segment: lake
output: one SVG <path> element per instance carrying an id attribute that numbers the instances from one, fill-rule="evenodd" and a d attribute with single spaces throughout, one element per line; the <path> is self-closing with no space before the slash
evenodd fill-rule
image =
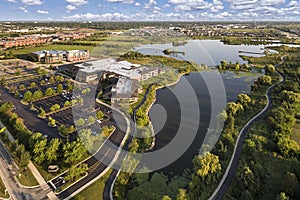
<path id="1" fill-rule="evenodd" d="M 179 175 L 187 168 L 192 169 L 192 161 L 194 156 L 198 154 L 206 135 L 211 128 L 211 123 L 226 106 L 228 101 L 236 101 L 237 95 L 241 93 L 249 93 L 254 80 L 259 76 L 263 74 L 263 70 L 258 70 L 250 72 L 241 72 L 238 74 L 231 72 L 220 73 L 214 69 L 210 70 L 194 73 L 181 77 L 180 81 L 173 86 L 157 90 L 156 101 L 150 110 L 149 114 L 156 136 L 156 142 L 152 151 L 157 151 L 162 149 L 171 143 L 174 139 L 178 131 L 182 127 L 187 127 L 186 136 L 192 137 L 190 132 L 188 131 L 190 127 L 194 127 L 196 132 L 192 142 L 175 162 L 158 171 L 168 174 L 175 174 Z M 223 60 L 245 63 L 239 56 L 241 51 L 248 52 L 253 52 L 252 56 L 263 56 L 258 54 L 264 52 L 264 45 L 257 46 L 235 45 L 224 45 L 221 41 L 207 40 L 204 41 L 197 40 L 189 42 L 185 45 L 178 47 L 172 47 L 172 44 L 166 44 L 144 45 L 134 49 L 144 54 L 151 55 L 163 55 L 162 51 L 168 48 L 172 48 L 176 51 L 184 51 L 186 55 L 169 55 L 176 58 L 192 61 L 198 64 L 204 63 L 209 66 L 214 66 L 219 64 Z M 197 111 L 200 115 L 199 119 L 190 118 L 196 115 Z M 171 153 L 177 153 L 178 148 L 174 148 Z M 189 97 L 185 92 L 192 89 Z M 187 110 L 188 112 L 183 118 L 182 113 Z M 179 97 L 184 95 L 184 99 Z M 191 100 L 196 98 L 196 102 Z M 217 105 L 212 102 L 217 102 Z"/>

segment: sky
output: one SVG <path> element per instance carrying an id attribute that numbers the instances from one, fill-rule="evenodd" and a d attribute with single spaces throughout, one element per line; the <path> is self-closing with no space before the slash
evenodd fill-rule
<path id="1" fill-rule="evenodd" d="M 0 0 L 0 21 L 20 21 L 27 20 L 34 21 L 300 21 L 300 0 Z"/>

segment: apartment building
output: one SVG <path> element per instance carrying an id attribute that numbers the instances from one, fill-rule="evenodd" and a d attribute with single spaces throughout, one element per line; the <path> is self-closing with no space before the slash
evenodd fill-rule
<path id="1" fill-rule="evenodd" d="M 89 51 L 87 50 L 73 50 L 67 51 L 63 50 L 59 51 L 55 50 L 42 50 L 44 51 L 40 51 L 31 53 L 31 55 L 35 57 L 38 62 L 40 62 L 49 64 L 61 62 L 63 61 L 72 62 L 85 60 L 89 58 Z"/>

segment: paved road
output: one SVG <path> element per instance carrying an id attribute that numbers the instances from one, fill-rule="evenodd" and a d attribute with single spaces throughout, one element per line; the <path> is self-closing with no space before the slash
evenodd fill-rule
<path id="1" fill-rule="evenodd" d="M 85 186 L 90 182 L 95 180 L 101 174 L 111 167 L 106 164 L 115 162 L 119 151 L 118 147 L 121 146 L 124 141 L 126 135 L 124 131 L 124 127 L 127 127 L 127 122 L 122 115 L 114 112 L 114 117 L 118 118 L 118 123 L 114 122 L 116 129 L 106 142 L 104 143 L 96 154 L 85 162 L 89 166 L 88 175 L 75 184 L 70 187 L 57 196 L 61 199 L 67 199 L 80 189 Z M 110 119 L 114 121 L 113 117 Z M 106 108 L 108 110 L 110 109 Z"/>
<path id="2" fill-rule="evenodd" d="M 112 200 L 113 198 L 113 188 L 117 178 L 120 172 L 120 170 L 118 170 L 114 169 L 107 181 L 104 188 L 103 197 L 104 200 Z M 135 122 L 135 114 L 138 109 L 144 104 L 147 99 L 149 93 L 151 88 L 156 84 L 154 83 L 147 88 L 147 89 L 144 96 L 142 101 L 134 108 L 132 116 L 133 122 Z M 130 144 L 133 138 L 132 134 L 130 134 L 130 136 L 126 143 L 124 147 L 124 149 L 128 151 L 129 144 Z M 132 124 L 131 122 L 131 131 L 135 132 L 135 124 Z M 122 155 L 124 159 L 127 155 Z"/>
<path id="3" fill-rule="evenodd" d="M 241 130 L 237 139 L 233 153 L 229 164 L 228 165 L 224 175 L 223 176 L 217 188 L 209 199 L 212 200 L 218 200 L 222 199 L 229 187 L 230 187 L 232 179 L 234 178 L 238 165 L 244 139 L 247 132 L 254 122 L 260 117 L 266 113 L 271 109 L 272 105 L 272 100 L 270 96 L 270 93 L 272 90 L 277 84 L 275 84 L 268 88 L 266 92 L 267 104 L 262 111 L 255 116 L 246 124 L 244 126 Z M 282 83 L 285 80 L 282 75 L 278 73 L 278 74 L 281 78 L 280 82 L 278 84 Z M 281 58 L 282 62 L 275 66 L 275 67 L 283 63 L 284 61 L 284 56 Z"/>
<path id="4" fill-rule="evenodd" d="M 5 183 L 6 187 L 10 194 L 12 199 L 17 200 L 27 199 L 29 200 L 44 199 L 48 199 L 45 194 L 45 193 L 41 187 L 32 189 L 22 188 L 19 183 L 16 179 L 15 175 L 17 171 L 16 165 L 13 160 L 13 159 L 1 141 L 0 142 L 0 174 L 4 183 Z"/>

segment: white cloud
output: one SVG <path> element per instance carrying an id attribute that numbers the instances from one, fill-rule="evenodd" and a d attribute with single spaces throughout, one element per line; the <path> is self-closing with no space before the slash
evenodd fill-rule
<path id="1" fill-rule="evenodd" d="M 44 3 L 40 0 L 22 0 L 22 4 L 23 3 L 27 5 L 41 5 Z"/>
<path id="2" fill-rule="evenodd" d="M 87 13 L 83 14 L 77 14 L 70 16 L 64 17 L 64 19 L 71 20 L 84 20 L 99 21 L 103 21 L 120 20 L 127 20 L 130 18 L 126 15 L 121 13 L 116 12 L 118 13 L 114 13 L 96 14 Z"/>
<path id="3" fill-rule="evenodd" d="M 17 9 L 18 9 L 24 12 L 24 13 L 28 13 L 28 11 L 26 7 L 26 6 L 22 7 L 18 7 Z"/>
<path id="4" fill-rule="evenodd" d="M 6 0 L 7 2 L 16 3 L 18 2 L 15 0 Z"/>
<path id="5" fill-rule="evenodd" d="M 169 4 L 165 4 L 164 3 L 163 8 L 168 8 L 172 6 Z"/>
<path id="6" fill-rule="evenodd" d="M 67 11 L 72 11 L 77 9 L 77 7 L 73 5 L 70 4 L 66 6 Z"/>
<path id="7" fill-rule="evenodd" d="M 83 5 L 88 4 L 88 1 L 86 0 L 64 0 L 67 2 L 71 4 L 76 6 L 80 6 Z"/>
<path id="8" fill-rule="evenodd" d="M 37 10 L 37 13 L 42 14 L 49 14 L 49 11 L 43 10 Z"/>
<path id="9" fill-rule="evenodd" d="M 147 9 L 149 9 L 151 6 L 156 5 L 157 5 L 157 2 L 154 0 L 149 0 L 149 2 L 144 4 L 144 8 Z"/>
<path id="10" fill-rule="evenodd" d="M 107 0 L 105 1 L 118 3 L 130 4 L 134 3 L 134 0 Z"/>
<path id="11" fill-rule="evenodd" d="M 137 3 L 136 1 L 135 6 L 141 6 L 141 5 L 138 1 Z"/>
<path id="12" fill-rule="evenodd" d="M 279 5 L 285 3 L 285 0 L 261 0 L 261 5 L 266 6 L 272 6 Z"/>
<path id="13" fill-rule="evenodd" d="M 212 3 L 207 2 L 209 1 L 199 0 L 168 0 L 168 2 L 176 5 L 175 7 L 175 11 L 183 11 L 200 10 L 209 9 L 213 7 L 215 5 Z M 218 1 L 215 1 L 218 5 L 219 6 L 221 2 L 217 0 Z"/>

